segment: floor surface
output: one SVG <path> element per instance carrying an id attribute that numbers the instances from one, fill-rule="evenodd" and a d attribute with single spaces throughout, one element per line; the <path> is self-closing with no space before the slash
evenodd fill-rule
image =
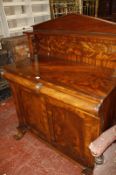
<path id="1" fill-rule="evenodd" d="M 14 104 L 12 98 L 9 98 L 9 99 L 0 103 L 0 175 L 80 175 L 82 170 L 82 168 L 79 164 L 68 159 L 64 156 L 51 148 L 36 137 L 30 132 L 26 133 L 26 134 L 21 140 L 17 141 L 13 138 L 13 136 L 16 132 L 16 127 L 18 123 L 17 121 L 17 117 Z"/>

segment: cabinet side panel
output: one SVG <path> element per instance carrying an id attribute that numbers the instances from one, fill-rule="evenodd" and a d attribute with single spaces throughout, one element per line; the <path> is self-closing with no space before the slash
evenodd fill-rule
<path id="1" fill-rule="evenodd" d="M 100 110 L 100 114 L 102 119 L 102 131 L 104 131 L 110 127 L 116 124 L 116 88 L 114 88 L 114 89 L 104 101 L 102 105 Z"/>

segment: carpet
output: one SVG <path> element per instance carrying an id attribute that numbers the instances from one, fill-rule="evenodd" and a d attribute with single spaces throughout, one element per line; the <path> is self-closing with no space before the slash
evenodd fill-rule
<path id="1" fill-rule="evenodd" d="M 5 101 L 0 102 L 0 175 L 80 175 L 83 167 L 81 165 L 74 161 L 69 159 L 58 152 L 52 149 L 46 144 L 40 140 L 33 134 L 31 132 L 27 132 L 23 138 L 21 140 L 17 141 L 13 138 L 13 136 L 16 132 L 16 127 L 18 124 L 15 108 L 12 97 L 11 97 Z"/>

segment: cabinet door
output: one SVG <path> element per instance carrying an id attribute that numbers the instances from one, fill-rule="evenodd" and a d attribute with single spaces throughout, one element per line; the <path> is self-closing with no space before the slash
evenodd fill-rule
<path id="1" fill-rule="evenodd" d="M 24 113 L 24 117 L 26 122 L 31 128 L 34 131 L 42 138 L 43 138 L 48 141 L 49 141 L 50 136 L 49 133 L 49 129 L 47 116 L 45 100 L 43 96 L 42 95 L 38 95 L 28 91 L 24 90 L 21 89 L 21 93 L 22 105 Z"/>
<path id="2" fill-rule="evenodd" d="M 50 129 L 52 129 L 51 136 L 52 134 L 52 144 L 61 151 L 65 154 L 78 161 L 84 165 L 89 165 L 90 167 L 93 163 L 93 160 L 89 150 L 88 146 L 93 139 L 98 135 L 98 130 L 99 124 L 98 126 L 98 121 L 95 121 L 92 117 L 85 114 L 81 112 L 77 112 L 76 109 L 71 109 L 64 104 L 60 105 L 62 104 L 58 103 L 57 102 L 56 106 L 54 101 L 52 104 L 48 103 L 47 106 L 48 110 L 49 118 L 51 118 L 51 125 Z"/>
<path id="3" fill-rule="evenodd" d="M 52 139 L 52 143 L 63 152 L 68 155 L 77 160 L 79 158 L 83 157 L 83 152 L 80 150 L 83 149 L 84 149 L 83 140 L 84 136 L 83 129 L 83 123 L 82 119 L 78 118 L 77 117 L 74 113 L 71 112 L 60 107 L 61 108 L 54 106 L 50 106 L 49 104 L 49 111 L 51 111 L 52 115 L 51 114 L 52 120 L 54 139 Z"/>

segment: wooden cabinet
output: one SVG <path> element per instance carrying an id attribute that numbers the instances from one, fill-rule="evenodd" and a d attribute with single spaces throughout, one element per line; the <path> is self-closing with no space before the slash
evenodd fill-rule
<path id="1" fill-rule="evenodd" d="M 6 67 L 6 71 L 4 75 L 10 83 L 14 96 L 19 122 L 19 127 L 22 133 L 22 130 L 30 129 L 40 137 L 65 154 L 78 161 L 84 165 L 91 167 L 93 164 L 93 160 L 89 150 L 88 146 L 94 139 L 98 137 L 100 133 L 113 124 L 115 118 L 116 110 L 116 104 L 114 103 L 116 95 L 115 84 L 115 78 L 116 77 L 112 78 L 112 71 L 106 68 L 104 73 L 100 68 L 88 65 L 81 63 L 76 65 L 69 63 L 54 60 L 51 65 L 51 57 L 47 57 L 40 56 L 41 58 L 39 63 L 32 62 L 28 59 L 18 63 L 15 65 L 10 65 Z M 41 75 L 41 78 L 38 80 L 37 72 Z M 82 83 L 85 88 L 86 86 L 86 92 L 82 87 Z M 89 82 L 92 86 L 87 86 Z M 71 86 L 69 86 L 69 82 L 71 82 Z M 95 88 L 99 86 L 99 90 Z M 65 64 L 65 72 L 64 70 L 64 66 Z M 60 76 L 63 75 L 63 78 Z M 104 75 L 101 77 L 99 76 Z"/>
<path id="2" fill-rule="evenodd" d="M 116 22 L 116 1 L 114 0 L 100 0 L 99 3 L 98 11 L 98 15 L 100 18 L 104 18 L 104 19 Z"/>
<path id="3" fill-rule="evenodd" d="M 28 88 L 25 88 L 17 84 L 13 83 L 11 83 L 11 87 L 15 98 L 16 105 L 18 109 L 17 111 L 19 119 L 19 128 L 26 126 L 29 130 L 30 129 L 40 137 L 65 154 L 69 156 L 75 160 L 85 165 L 91 166 L 93 161 L 93 160 L 89 152 L 88 145 L 91 141 L 95 139 L 98 134 L 99 136 L 100 129 L 99 127 L 100 119 L 89 116 L 91 115 L 86 114 L 82 111 L 80 111 L 76 108 L 73 106 L 69 106 L 61 101 L 59 101 L 51 97 L 40 94 L 42 93 L 37 93 L 33 91 Z M 91 127 L 91 131 L 89 131 L 90 129 Z"/>
<path id="4" fill-rule="evenodd" d="M 116 31 L 116 26 L 112 23 L 111 23 L 85 16 L 75 15 L 68 15 L 63 17 L 33 26 L 33 33 L 28 34 L 34 36 L 36 53 L 36 59 L 32 58 L 31 60 L 27 59 L 5 67 L 4 77 L 10 82 L 13 91 L 19 122 L 19 128 L 23 134 L 26 129 L 30 129 L 51 145 L 70 157 L 88 167 L 92 167 L 94 163 L 88 147 L 91 142 L 96 138 L 105 130 L 111 126 L 116 122 L 116 105 L 115 101 L 116 97 L 116 76 L 115 72 L 116 64 L 115 58 L 116 54 L 114 52 L 116 45 L 116 39 L 115 35 Z"/>
<path id="5" fill-rule="evenodd" d="M 54 19 L 61 16 L 68 14 L 75 13 L 81 13 L 82 11 L 82 5 L 81 7 L 82 1 L 80 0 L 50 0 L 51 14 L 52 18 Z"/>

